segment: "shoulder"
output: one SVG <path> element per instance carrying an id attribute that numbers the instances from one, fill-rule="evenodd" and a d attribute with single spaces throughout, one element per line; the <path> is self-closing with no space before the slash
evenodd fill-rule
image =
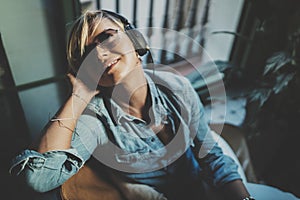
<path id="1" fill-rule="evenodd" d="M 100 95 L 98 95 L 94 97 L 90 102 L 87 107 L 87 108 L 89 111 L 93 111 L 95 113 L 100 114 L 106 111 L 105 105 L 103 99 Z"/>
<path id="2" fill-rule="evenodd" d="M 108 115 L 102 98 L 97 96 L 93 98 L 79 118 L 76 125 L 76 133 L 75 135 L 81 139 L 81 140 L 85 145 L 90 143 L 91 142 L 95 142 L 94 146 L 97 142 L 97 144 L 101 144 L 107 142 L 106 131 L 106 126 L 103 121 L 99 120 L 99 116 L 104 116 Z"/>

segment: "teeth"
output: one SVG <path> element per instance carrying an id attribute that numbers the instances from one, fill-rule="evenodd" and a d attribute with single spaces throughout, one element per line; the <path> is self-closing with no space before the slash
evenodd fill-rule
<path id="1" fill-rule="evenodd" d="M 113 61 L 107 66 L 110 67 L 119 61 L 117 60 L 119 59 Z"/>

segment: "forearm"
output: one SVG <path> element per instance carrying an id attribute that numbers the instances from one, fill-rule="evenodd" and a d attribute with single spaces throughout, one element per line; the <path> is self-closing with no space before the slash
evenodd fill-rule
<path id="1" fill-rule="evenodd" d="M 89 99 L 85 100 L 81 99 L 77 96 L 72 95 L 67 101 L 55 118 L 48 123 L 50 123 L 40 141 L 38 145 L 37 151 L 42 153 L 53 150 L 58 150 L 69 149 L 71 145 L 72 135 L 76 125 L 77 120 L 80 116 L 86 107 Z"/>

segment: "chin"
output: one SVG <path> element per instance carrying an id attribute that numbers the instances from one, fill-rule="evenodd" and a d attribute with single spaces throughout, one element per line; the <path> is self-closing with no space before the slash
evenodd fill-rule
<path id="1" fill-rule="evenodd" d="M 114 80 L 111 78 L 103 78 L 105 79 L 101 79 L 98 83 L 99 86 L 102 87 L 113 87 L 121 82 L 121 81 Z"/>

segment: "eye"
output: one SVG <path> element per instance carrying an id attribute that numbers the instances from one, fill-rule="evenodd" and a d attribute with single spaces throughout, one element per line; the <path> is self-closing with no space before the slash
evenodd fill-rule
<path id="1" fill-rule="evenodd" d="M 101 33 L 95 37 L 94 41 L 96 44 L 100 44 L 107 40 L 111 37 L 115 35 L 118 31 L 119 30 L 109 29 L 107 30 L 106 30 Z"/>
<path id="2" fill-rule="evenodd" d="M 103 33 L 97 36 L 96 37 L 94 41 L 96 42 L 94 43 L 101 44 L 102 43 L 110 37 L 113 35 L 108 33 L 107 33 Z"/>

